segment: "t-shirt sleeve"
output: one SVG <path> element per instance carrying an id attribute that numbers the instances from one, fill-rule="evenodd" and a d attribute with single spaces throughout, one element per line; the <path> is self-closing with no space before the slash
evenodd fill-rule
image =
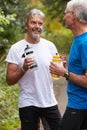
<path id="1" fill-rule="evenodd" d="M 16 51 L 16 49 L 12 46 L 9 51 L 8 53 L 5 61 L 11 63 L 18 64 L 18 57 Z"/>
<path id="2" fill-rule="evenodd" d="M 54 43 L 51 42 L 50 46 L 50 50 L 53 56 L 54 55 L 57 53 L 58 53 L 58 51 Z"/>

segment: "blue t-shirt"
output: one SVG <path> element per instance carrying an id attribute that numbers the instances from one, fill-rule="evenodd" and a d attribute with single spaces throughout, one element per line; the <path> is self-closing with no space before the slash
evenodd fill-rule
<path id="1" fill-rule="evenodd" d="M 72 44 L 70 51 L 68 63 L 68 71 L 79 75 L 84 75 L 85 71 L 86 69 L 87 71 L 87 33 L 83 33 L 85 34 L 82 34 L 78 36 L 75 37 Z M 67 94 L 68 92 L 68 107 L 78 109 L 87 109 L 87 88 L 82 87 L 75 84 L 70 81 L 68 81 Z"/>

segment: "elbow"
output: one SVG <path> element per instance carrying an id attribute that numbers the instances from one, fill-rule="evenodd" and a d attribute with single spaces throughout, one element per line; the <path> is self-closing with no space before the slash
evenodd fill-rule
<path id="1" fill-rule="evenodd" d="M 10 85 L 14 85 L 12 84 L 8 82 L 7 81 L 7 85 L 12 86 Z"/>
<path id="2" fill-rule="evenodd" d="M 6 81 L 9 86 L 14 85 L 14 84 L 11 80 L 11 79 L 6 78 Z"/>
<path id="3" fill-rule="evenodd" d="M 7 81 L 7 85 L 11 86 L 12 85 L 13 85 L 11 82 L 6 80 Z"/>

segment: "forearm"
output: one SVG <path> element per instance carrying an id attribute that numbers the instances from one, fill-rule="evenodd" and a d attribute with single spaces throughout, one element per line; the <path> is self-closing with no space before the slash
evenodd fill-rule
<path id="1" fill-rule="evenodd" d="M 70 72 L 69 71 L 69 75 L 68 80 L 77 85 L 82 87 L 87 88 L 87 71 L 86 69 L 84 75 L 78 75 L 74 73 Z M 59 66 L 53 63 L 51 63 L 50 68 L 49 67 L 50 71 L 51 74 L 56 74 L 66 78 L 65 76 L 64 76 L 67 71 L 67 69 L 62 66 Z"/>
<path id="2" fill-rule="evenodd" d="M 13 85 L 17 83 L 25 73 L 26 72 L 22 69 L 24 68 L 19 68 L 14 72 L 7 73 L 6 80 L 8 85 Z"/>
<path id="3" fill-rule="evenodd" d="M 84 75 L 78 75 L 71 72 L 69 72 L 70 74 L 69 75 L 69 79 L 67 79 L 75 84 L 85 88 L 87 88 L 87 75 L 86 74 Z"/>

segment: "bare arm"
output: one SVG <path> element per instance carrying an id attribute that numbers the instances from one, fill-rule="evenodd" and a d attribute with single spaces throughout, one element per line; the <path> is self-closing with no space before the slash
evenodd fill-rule
<path id="1" fill-rule="evenodd" d="M 87 88 L 87 71 L 86 69 L 84 75 L 78 75 L 71 72 L 69 72 L 70 76 L 69 74 L 69 79 L 67 80 L 69 80 L 75 84 L 85 88 Z M 64 76 L 65 72 L 66 74 L 67 69 L 62 66 L 58 66 L 55 64 L 51 62 L 50 69 L 50 73 L 52 74 L 56 74 L 62 76 Z"/>
<path id="2" fill-rule="evenodd" d="M 70 72 L 69 80 L 76 84 L 77 85 L 81 86 L 82 87 L 87 88 L 87 70 L 85 70 L 85 74 L 83 75 L 78 75 Z"/>
<path id="3" fill-rule="evenodd" d="M 12 63 L 8 63 L 7 68 L 6 80 L 8 85 L 12 85 L 17 83 L 26 72 L 34 63 L 34 60 L 31 58 L 26 58 L 24 61 L 23 67 L 20 67 L 16 64 Z"/>
<path id="4" fill-rule="evenodd" d="M 24 74 L 25 72 L 21 69 L 23 68 L 19 68 L 19 66 L 15 64 L 11 63 L 8 63 L 7 68 L 6 80 L 8 84 L 8 85 L 12 85 L 17 83 Z"/>

